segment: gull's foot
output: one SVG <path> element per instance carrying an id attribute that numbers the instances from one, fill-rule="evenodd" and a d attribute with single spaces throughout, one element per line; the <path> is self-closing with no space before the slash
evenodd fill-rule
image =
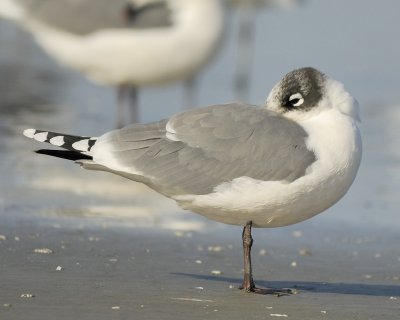
<path id="1" fill-rule="evenodd" d="M 245 288 L 242 284 L 238 289 L 243 290 L 248 293 L 252 293 L 266 295 L 273 295 L 279 297 L 284 296 L 288 296 L 294 294 L 298 294 L 298 290 L 294 289 L 286 288 L 279 289 L 271 288 L 258 288 L 254 286 L 252 286 Z"/>

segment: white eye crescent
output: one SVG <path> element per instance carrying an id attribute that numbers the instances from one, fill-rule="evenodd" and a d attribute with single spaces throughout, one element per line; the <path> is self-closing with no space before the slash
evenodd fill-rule
<path id="1" fill-rule="evenodd" d="M 303 96 L 299 93 L 294 93 L 296 94 L 292 94 L 289 98 L 289 102 L 291 102 L 292 106 L 296 107 L 300 106 L 304 103 L 304 99 Z"/>

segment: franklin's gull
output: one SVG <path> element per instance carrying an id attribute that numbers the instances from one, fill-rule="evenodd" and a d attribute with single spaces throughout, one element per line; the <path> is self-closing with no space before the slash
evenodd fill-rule
<path id="1" fill-rule="evenodd" d="M 38 153 L 74 160 L 86 169 L 107 171 L 147 185 L 162 194 L 175 200 L 183 208 L 223 223 L 243 226 L 243 242 L 245 267 L 242 289 L 248 292 L 280 294 L 287 291 L 256 288 L 253 280 L 250 254 L 252 242 L 251 227 L 277 227 L 289 225 L 308 219 L 330 207 L 343 197 L 355 178 L 361 160 L 362 146 L 358 126 L 359 116 L 357 103 L 341 84 L 313 68 L 301 68 L 288 73 L 271 91 L 264 106 L 260 108 L 240 103 L 214 105 L 177 114 L 168 119 L 146 124 L 135 124 L 94 137 L 75 136 L 33 129 L 24 130 L 24 135 L 42 142 L 46 142 L 68 150 L 39 150 Z"/>

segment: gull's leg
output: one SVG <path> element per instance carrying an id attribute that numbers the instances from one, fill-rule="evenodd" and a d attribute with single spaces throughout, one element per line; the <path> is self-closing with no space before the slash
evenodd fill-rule
<path id="1" fill-rule="evenodd" d="M 117 87 L 117 121 L 116 128 L 122 128 L 125 124 L 125 105 L 127 101 L 130 109 L 130 123 L 134 123 L 138 122 L 139 118 L 138 111 L 138 89 L 133 86 L 121 85 Z"/>
<path id="2" fill-rule="evenodd" d="M 124 103 L 126 90 L 126 86 L 123 85 L 119 85 L 117 88 L 117 106 L 116 104 L 117 110 L 116 127 L 118 128 L 122 128 L 124 125 Z"/>
<path id="3" fill-rule="evenodd" d="M 270 294 L 279 296 L 291 294 L 296 293 L 290 289 L 283 289 L 261 288 L 257 288 L 254 283 L 252 272 L 251 255 L 251 251 L 253 240 L 251 233 L 252 221 L 248 221 L 246 225 L 243 230 L 242 237 L 243 242 L 244 262 L 244 277 L 242 285 L 238 288 L 250 293 L 265 294 Z"/>
<path id="4" fill-rule="evenodd" d="M 130 121 L 131 123 L 135 123 L 139 122 L 139 108 L 138 99 L 139 97 L 137 88 L 133 86 L 131 86 L 128 88 L 129 92 L 129 96 L 130 116 Z"/>
<path id="5" fill-rule="evenodd" d="M 253 239 L 251 235 L 251 229 L 252 223 L 250 220 L 243 229 L 242 236 L 243 243 L 244 263 L 244 277 L 242 285 L 239 289 L 243 289 L 247 292 L 254 292 L 255 287 L 252 274 L 251 255 L 251 248 L 253 243 Z"/>
<path id="6" fill-rule="evenodd" d="M 239 17 L 239 24 L 238 37 L 237 56 L 236 69 L 234 83 L 234 87 L 236 99 L 245 101 L 248 99 L 250 90 L 250 81 L 252 68 L 252 64 L 254 52 L 254 26 L 255 22 L 254 15 L 254 10 L 249 7 L 245 6 L 238 11 Z"/>
<path id="7" fill-rule="evenodd" d="M 198 88 L 197 85 L 198 81 L 197 80 L 197 75 L 196 77 L 195 75 L 190 77 L 185 80 L 183 85 L 184 95 L 183 99 L 184 109 L 189 109 L 196 106 L 198 102 L 197 92 Z"/>

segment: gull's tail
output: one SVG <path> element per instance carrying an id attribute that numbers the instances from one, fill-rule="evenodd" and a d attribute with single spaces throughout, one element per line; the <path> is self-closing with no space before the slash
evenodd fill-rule
<path id="1" fill-rule="evenodd" d="M 40 142 L 45 142 L 55 146 L 60 147 L 67 150 L 52 150 L 44 149 L 36 151 L 38 153 L 67 159 L 76 161 L 82 159 L 91 159 L 91 149 L 97 141 L 97 137 L 93 137 L 77 136 L 69 135 L 47 131 L 32 129 L 27 129 L 22 133 L 27 137 L 33 139 Z"/>

